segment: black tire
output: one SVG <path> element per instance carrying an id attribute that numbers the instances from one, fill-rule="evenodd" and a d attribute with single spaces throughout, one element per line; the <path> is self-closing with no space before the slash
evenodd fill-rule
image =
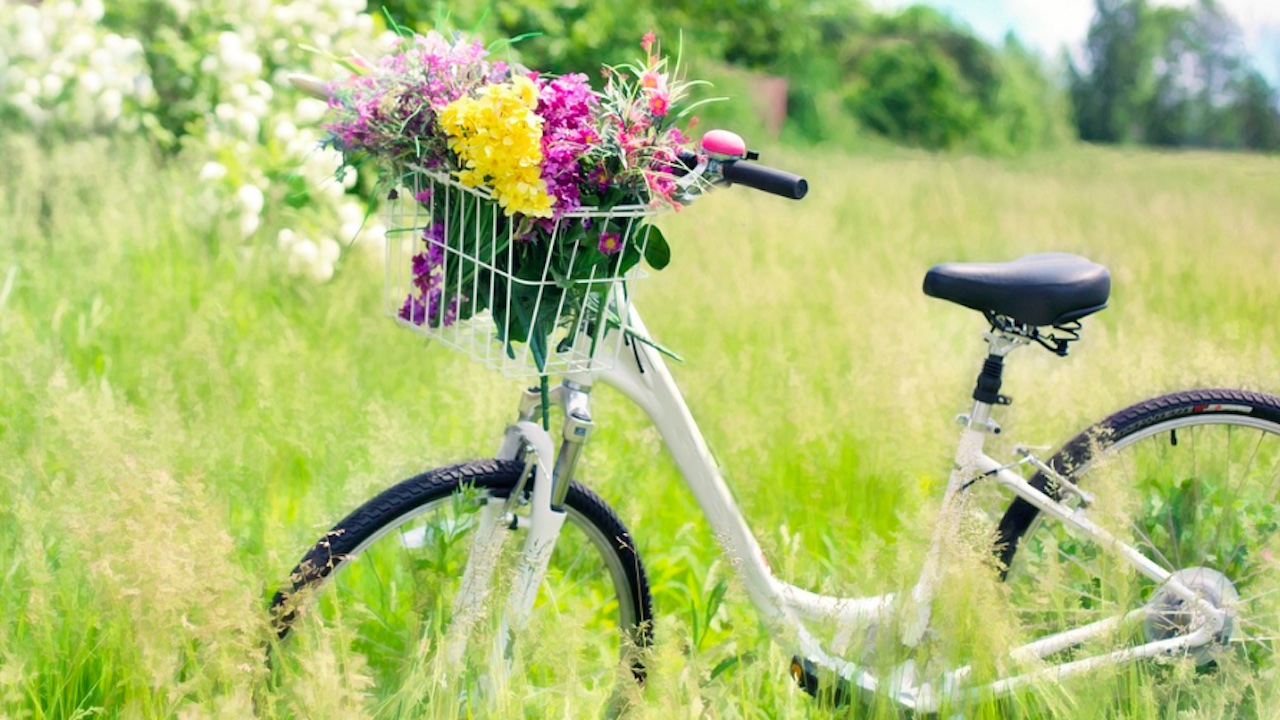
<path id="1" fill-rule="evenodd" d="M 1280 411 L 1280 398 L 1238 390 L 1198 390 L 1174 393 L 1139 403 L 1116 413 L 1071 439 L 1047 464 L 1058 473 L 1099 496 L 1088 517 L 1124 539 L 1169 571 L 1204 568 L 1223 573 L 1241 594 L 1239 616 L 1231 640 L 1242 643 L 1253 660 L 1273 656 L 1280 615 L 1276 588 L 1280 586 Z M 1014 499 L 999 523 L 995 550 L 1015 605 L 1036 606 L 1023 620 L 1039 633 L 1056 631 L 1111 614 L 1150 602 L 1159 589 L 1144 577 L 1122 580 L 1119 573 L 1136 576 L 1120 563 L 1106 561 L 1106 552 L 1069 537 L 1061 523 L 1038 521 L 1038 509 L 1022 499 Z M 1049 495 L 1063 499 L 1049 479 L 1039 472 L 1029 482 Z M 1132 639 L 1139 643 L 1154 632 L 1147 626 Z"/>
<path id="2" fill-rule="evenodd" d="M 381 689 L 404 679 L 407 665 L 422 665 L 419 635 L 442 630 L 439 617 L 423 617 L 433 610 L 441 617 L 449 614 L 446 600 L 405 597 L 414 594 L 433 597 L 453 579 L 440 574 L 457 566 L 453 556 L 471 545 L 462 536 L 480 504 L 507 499 L 524 471 L 523 462 L 491 460 L 467 463 L 426 472 L 389 488 L 347 516 L 313 546 L 294 569 L 288 584 L 273 596 L 272 611 L 277 634 L 282 639 L 310 616 L 323 625 L 342 625 L 354 651 L 363 654 Z M 647 577 L 628 530 L 602 499 L 576 481 L 571 484 L 565 503 L 567 517 L 542 594 L 554 578 L 579 591 L 581 582 L 601 584 L 585 603 L 596 603 L 590 610 L 608 622 L 616 599 L 616 623 L 593 642 L 612 643 L 614 661 L 595 668 L 601 683 L 614 684 L 622 662 L 639 678 L 644 674 L 639 651 L 652 641 L 652 605 Z M 546 665 L 563 664 L 557 643 L 561 634 L 592 626 L 587 617 L 560 618 L 561 631 L 528 643 L 545 642 Z M 549 612 L 560 612 L 564 600 L 557 595 L 552 610 L 541 594 L 531 624 Z M 515 556 L 523 542 L 505 541 L 503 551 Z M 587 682 L 584 671 L 576 668 L 572 683 Z M 358 574 L 352 569 L 362 558 L 369 566 Z M 529 479 L 522 494 L 527 498 L 537 477 Z M 407 627 L 386 620 L 399 613 Z M 605 572 L 593 573 L 590 566 L 598 561 Z M 361 575 L 347 587 L 343 577 Z M 538 681 L 552 682 L 544 672 Z"/>

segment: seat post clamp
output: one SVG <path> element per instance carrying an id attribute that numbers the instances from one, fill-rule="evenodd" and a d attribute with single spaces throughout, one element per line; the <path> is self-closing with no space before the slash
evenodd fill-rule
<path id="1" fill-rule="evenodd" d="M 1004 358 L 993 353 L 986 358 L 981 372 L 977 378 L 975 389 L 972 396 L 975 401 L 991 405 L 1008 404 L 1009 400 L 1000 394 Z"/>

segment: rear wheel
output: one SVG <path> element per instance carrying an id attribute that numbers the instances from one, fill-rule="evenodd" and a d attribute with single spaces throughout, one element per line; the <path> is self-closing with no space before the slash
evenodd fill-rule
<path id="1" fill-rule="evenodd" d="M 381 695 L 444 676 L 472 683 L 491 677 L 497 653 L 493 651 L 528 525 L 527 501 L 535 479 L 530 477 L 514 502 L 507 502 L 525 470 L 521 462 L 484 460 L 427 472 L 388 489 L 345 518 L 310 549 L 292 573 L 290 586 L 277 593 L 271 606 L 281 638 L 292 632 L 326 633 L 343 644 L 343 653 L 357 653 Z M 528 624 L 506 648 L 504 663 L 534 687 L 573 692 L 615 686 L 619 677 L 642 674 L 638 651 L 650 643 L 652 608 L 647 579 L 630 535 L 613 511 L 590 490 L 574 482 L 565 500 L 566 519 Z M 495 520 L 493 549 L 486 556 L 494 569 L 490 590 L 474 608 L 454 605 L 486 514 Z M 467 651 L 459 664 L 440 649 L 458 644 L 458 625 L 466 625 L 461 640 Z"/>
<path id="2" fill-rule="evenodd" d="M 1237 646 L 1250 661 L 1271 663 L 1280 630 L 1280 399 L 1248 391 L 1205 390 L 1170 394 L 1124 409 L 1074 438 L 1048 463 L 1054 470 L 1097 497 L 1086 516 L 1228 611 L 1231 617 L 1214 644 L 1191 653 L 1201 664 L 1219 656 L 1224 645 Z M 1018 498 L 1008 509 L 999 525 L 997 554 L 1007 570 L 1006 581 L 1022 627 L 1033 637 L 1055 633 L 1146 607 L 1146 618 L 1121 628 L 1121 644 L 1138 644 L 1186 633 L 1194 616 L 1176 598 L 1106 550 L 1069 532 L 1064 524 L 1041 517 L 1034 506 Z M 1053 482 L 1038 472 L 1030 484 L 1073 505 L 1079 501 L 1056 490 Z M 1117 638 L 1112 634 L 1096 650 L 1115 648 Z"/>

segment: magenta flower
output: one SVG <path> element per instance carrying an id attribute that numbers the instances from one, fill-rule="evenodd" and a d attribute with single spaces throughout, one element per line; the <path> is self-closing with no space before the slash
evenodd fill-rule
<path id="1" fill-rule="evenodd" d="M 584 181 L 579 160 L 599 139 L 594 128 L 594 117 L 597 101 L 583 74 L 570 74 L 550 80 L 539 78 L 539 101 L 537 113 L 543 120 L 542 148 L 544 157 L 541 175 L 553 200 L 554 218 L 580 207 L 579 187 Z"/>
<path id="2" fill-rule="evenodd" d="M 618 233 L 610 232 L 605 232 L 601 234 L 598 245 L 598 250 L 605 255 L 614 255 L 621 251 L 623 243 Z"/>

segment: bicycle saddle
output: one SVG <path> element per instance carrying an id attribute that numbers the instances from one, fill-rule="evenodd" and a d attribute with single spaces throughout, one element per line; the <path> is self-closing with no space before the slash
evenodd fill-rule
<path id="1" fill-rule="evenodd" d="M 1106 307 L 1110 289 L 1110 274 L 1105 267 L 1080 256 L 1064 253 L 1040 253 L 1001 263 L 946 263 L 931 268 L 925 276 L 923 288 L 926 295 L 950 301 L 972 309 L 1007 317 L 1020 325 L 1035 326 L 1058 325 L 1082 318 Z"/>

